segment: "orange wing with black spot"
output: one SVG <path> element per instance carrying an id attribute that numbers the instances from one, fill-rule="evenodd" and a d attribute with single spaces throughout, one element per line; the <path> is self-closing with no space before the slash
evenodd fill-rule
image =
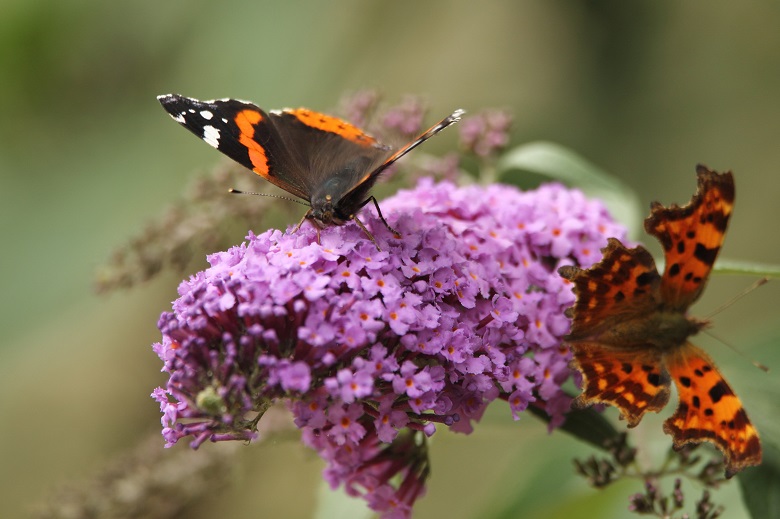
<path id="1" fill-rule="evenodd" d="M 611 348 L 597 342 L 584 341 L 573 344 L 573 366 L 583 374 L 583 391 L 573 402 L 573 407 L 582 408 L 601 403 L 612 405 L 619 409 L 622 418 L 626 420 L 630 428 L 636 426 L 647 411 L 658 412 L 666 406 L 670 393 L 670 376 L 662 366 L 660 350 L 651 348 L 624 350 Z"/>
<path id="2" fill-rule="evenodd" d="M 354 143 L 365 147 L 378 146 L 377 140 L 359 128 L 339 118 L 317 112 L 304 108 L 298 108 L 296 109 L 284 109 L 282 113 L 290 114 L 303 124 L 309 127 L 337 135 Z"/>
<path id="3" fill-rule="evenodd" d="M 643 317 L 658 304 L 660 277 L 651 254 L 642 247 L 627 249 L 618 239 L 610 238 L 607 247 L 602 249 L 603 259 L 597 264 L 586 270 L 571 266 L 564 266 L 559 269 L 560 275 L 574 284 L 574 291 L 577 298 L 573 307 L 567 310 L 566 315 L 572 319 L 572 327 L 567 339 L 571 341 L 592 337 L 597 337 L 605 330 L 613 328 L 616 324 Z"/>
<path id="4" fill-rule="evenodd" d="M 666 405 L 670 392 L 670 377 L 661 364 L 662 352 L 641 338 L 628 340 L 622 329 L 628 329 L 630 335 L 637 325 L 658 307 L 660 278 L 653 259 L 647 250 L 641 247 L 628 249 L 619 240 L 611 238 L 603 251 L 604 256 L 601 262 L 586 270 L 571 266 L 560 267 L 559 274 L 573 283 L 577 298 L 573 307 L 567 310 L 567 316 L 572 317 L 572 328 L 566 339 L 573 352 L 573 365 L 583 374 L 583 393 L 574 401 L 574 406 L 582 408 L 593 404 L 604 403 L 616 406 L 631 427 L 637 425 L 646 411 L 658 411 Z"/>
<path id="5" fill-rule="evenodd" d="M 730 477 L 745 468 L 761 463 L 762 453 L 758 432 L 749 420 L 741 402 L 712 361 L 703 351 L 689 342 L 665 356 L 665 362 L 678 389 L 679 405 L 676 411 L 664 424 L 664 431 L 673 436 L 674 445 L 678 448 L 689 443 L 711 442 L 723 452 L 726 462 L 726 476 Z"/>
<path id="6" fill-rule="evenodd" d="M 701 294 L 724 239 L 725 233 L 732 210 L 735 196 L 733 177 L 731 172 L 719 174 L 701 165 L 697 167 L 698 181 L 698 191 L 687 205 L 680 207 L 676 205 L 666 208 L 657 203 L 653 204 L 651 214 L 645 221 L 645 230 L 658 238 L 664 248 L 665 264 L 661 290 L 663 299 L 669 307 L 680 310 L 687 309 Z"/>

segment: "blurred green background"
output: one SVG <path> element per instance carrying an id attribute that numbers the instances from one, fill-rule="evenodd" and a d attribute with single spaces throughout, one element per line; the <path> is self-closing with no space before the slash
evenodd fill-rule
<path id="1" fill-rule="evenodd" d="M 779 261 L 780 176 L 780 2 L 683 1 L 393 1 L 191 1 L 3 0 L 0 4 L 0 225 L 2 229 L 0 324 L 0 517 L 17 517 L 57 485 L 82 479 L 159 427 L 159 412 L 148 393 L 165 380 L 150 344 L 159 339 L 155 321 L 175 297 L 179 277 L 169 274 L 131 291 L 98 298 L 90 289 L 96 267 L 180 194 L 193 174 L 207 170 L 221 158 L 167 118 L 154 96 L 171 91 L 200 98 L 239 97 L 264 107 L 303 106 L 328 111 L 346 91 L 376 87 L 392 102 L 408 92 L 426 96 L 436 117 L 459 107 L 475 112 L 488 107 L 509 108 L 515 115 L 513 145 L 540 139 L 558 142 L 582 154 L 635 189 L 645 207 L 651 200 L 685 203 L 695 190 L 695 163 L 736 172 L 737 202 L 722 257 L 770 263 Z M 516 501 L 534 518 L 626 517 L 627 496 L 642 489 L 633 481 L 597 493 L 573 474 L 571 457 L 591 455 L 590 449 L 559 432 L 550 436 L 531 415 L 514 424 L 507 409 L 496 403 L 471 437 L 437 433 L 432 449 L 433 471 L 427 495 L 417 505 L 417 517 L 483 518 Z M 207 493 L 181 517 L 312 517 L 317 504 L 321 461 L 293 439 L 245 448 L 230 488 Z M 775 369 L 766 375 L 710 336 L 697 339 L 720 364 L 767 442 L 779 439 L 778 285 L 772 282 L 716 316 L 714 334 Z M 752 279 L 717 275 L 693 312 L 703 316 L 742 290 Z M 670 443 L 660 428 L 661 419 L 645 420 L 634 438 L 651 452 L 661 452 Z M 729 505 L 724 518 L 746 517 L 732 484 L 714 499 Z M 456 141 L 450 135 L 425 145 L 429 152 L 443 152 Z"/>

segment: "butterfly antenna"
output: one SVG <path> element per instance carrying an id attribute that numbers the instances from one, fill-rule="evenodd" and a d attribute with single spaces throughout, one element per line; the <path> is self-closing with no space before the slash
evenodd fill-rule
<path id="1" fill-rule="evenodd" d="M 272 194 L 252 192 L 241 191 L 236 189 L 231 188 L 228 193 L 235 194 L 247 195 L 262 196 L 271 197 L 293 202 L 298 203 L 307 207 L 311 207 L 308 204 L 299 200 L 283 196 L 276 195 Z"/>
<path id="2" fill-rule="evenodd" d="M 707 315 L 704 319 L 709 320 L 714 316 L 727 308 L 754 290 L 765 284 L 769 281 L 769 277 L 764 277 L 759 279 L 745 289 L 730 300 L 718 307 Z"/>
<path id="3" fill-rule="evenodd" d="M 710 313 L 706 318 L 708 320 L 754 290 L 765 284 L 769 281 L 769 277 L 764 277 L 757 280 L 729 301 L 720 306 Z M 712 333 L 708 330 L 705 330 L 706 333 L 725 345 L 744 358 L 749 361 L 757 368 L 765 372 L 769 372 L 769 367 L 753 359 L 748 358 L 746 354 L 730 343 Z"/>
<path id="4" fill-rule="evenodd" d="M 730 343 L 721 338 L 722 337 L 717 336 L 708 330 L 704 330 L 704 332 L 725 345 L 731 349 L 742 357 L 750 362 L 757 368 L 764 372 L 769 373 L 769 367 L 755 360 L 748 357 L 744 352 L 740 350 Z"/>

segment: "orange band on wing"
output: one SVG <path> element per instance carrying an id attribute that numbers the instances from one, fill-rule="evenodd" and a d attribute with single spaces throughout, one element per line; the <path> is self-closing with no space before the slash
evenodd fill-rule
<path id="1" fill-rule="evenodd" d="M 289 110 L 285 110 L 285 112 L 291 114 L 304 124 L 310 127 L 336 134 L 357 144 L 364 146 L 371 146 L 376 144 L 377 140 L 367 134 L 354 125 L 335 117 L 326 115 L 303 108 Z"/>
<path id="2" fill-rule="evenodd" d="M 247 109 L 240 112 L 236 115 L 234 120 L 240 132 L 239 138 L 239 142 L 247 148 L 249 158 L 253 166 L 253 171 L 268 180 L 269 174 L 268 160 L 264 148 L 254 139 L 255 129 L 255 125 L 261 121 L 263 117 L 261 113 L 254 110 Z"/>

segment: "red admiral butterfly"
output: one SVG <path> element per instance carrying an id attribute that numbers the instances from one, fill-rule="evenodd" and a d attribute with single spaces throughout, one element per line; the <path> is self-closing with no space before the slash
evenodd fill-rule
<path id="1" fill-rule="evenodd" d="M 382 221 L 395 234 L 383 217 L 376 199 L 368 194 L 380 174 L 390 165 L 417 146 L 445 128 L 459 121 L 464 111 L 457 110 L 398 150 L 380 144 L 376 139 L 350 123 L 337 118 L 303 108 L 266 112 L 249 102 L 232 99 L 202 101 L 173 94 L 158 96 L 159 101 L 172 118 L 213 147 L 282 189 L 308 202 L 310 208 L 301 221 L 311 220 L 318 229 L 331 225 L 341 225 L 353 219 L 376 245 L 374 238 L 355 214 L 369 202 L 373 202 Z"/>

